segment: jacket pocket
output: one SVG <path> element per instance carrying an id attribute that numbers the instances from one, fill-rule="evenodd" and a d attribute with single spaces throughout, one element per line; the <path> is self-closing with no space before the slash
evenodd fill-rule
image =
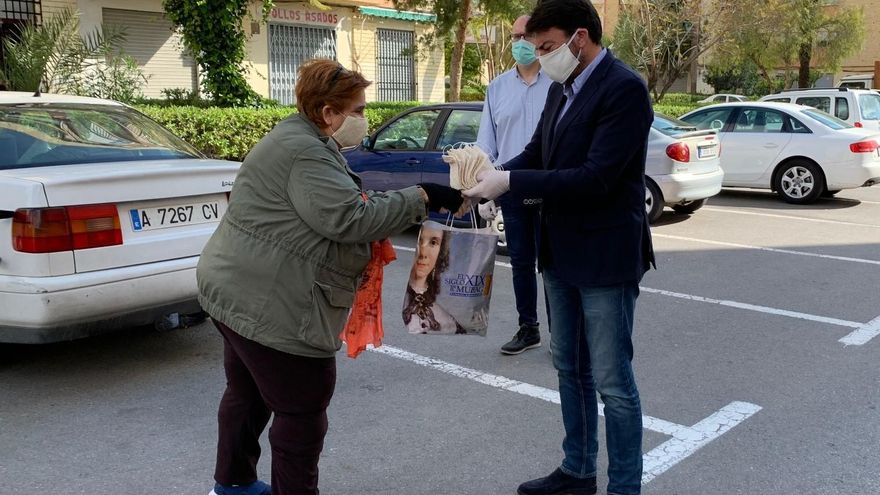
<path id="1" fill-rule="evenodd" d="M 304 330 L 303 340 L 312 347 L 329 352 L 334 352 L 342 346 L 339 337 L 348 318 L 355 294 L 353 290 L 328 284 L 324 282 L 316 280 L 312 288 L 312 298 L 311 317 L 308 325 Z"/>

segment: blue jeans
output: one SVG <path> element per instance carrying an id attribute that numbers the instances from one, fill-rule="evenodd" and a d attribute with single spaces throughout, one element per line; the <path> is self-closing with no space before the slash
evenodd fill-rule
<path id="1" fill-rule="evenodd" d="M 642 469 L 642 418 L 640 400 L 631 365 L 633 355 L 632 334 L 634 309 L 639 290 L 637 281 L 602 287 L 578 287 L 565 282 L 552 267 L 544 270 L 544 288 L 549 300 L 552 324 L 551 346 L 554 365 L 558 372 L 559 388 L 565 436 L 562 447 L 565 457 L 561 467 L 562 471 L 572 476 L 583 478 L 595 476 L 597 468 L 598 438 L 598 406 L 596 396 L 597 391 L 604 404 L 606 439 L 609 463 L 608 474 L 608 495 L 627 495 L 640 493 Z"/>
<path id="2" fill-rule="evenodd" d="M 537 306 L 538 295 L 536 270 L 537 250 L 537 230 L 539 223 L 539 209 L 537 205 L 529 205 L 515 204 L 504 196 L 497 201 L 502 210 L 508 253 L 511 261 L 514 293 L 519 320 L 519 325 L 538 325 Z"/>

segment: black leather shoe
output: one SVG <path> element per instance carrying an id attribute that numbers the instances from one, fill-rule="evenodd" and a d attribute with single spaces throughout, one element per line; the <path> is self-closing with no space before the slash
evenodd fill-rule
<path id="1" fill-rule="evenodd" d="M 561 471 L 558 467 L 553 473 L 546 477 L 529 481 L 520 485 L 517 491 L 518 495 L 593 495 L 597 493 L 597 486 L 596 477 L 584 478 L 576 478 Z"/>
<path id="2" fill-rule="evenodd" d="M 520 354 L 526 350 L 542 346 L 541 345 L 539 327 L 535 325 L 521 325 L 520 329 L 512 339 L 512 340 L 502 346 L 501 351 L 503 354 L 512 355 Z"/>

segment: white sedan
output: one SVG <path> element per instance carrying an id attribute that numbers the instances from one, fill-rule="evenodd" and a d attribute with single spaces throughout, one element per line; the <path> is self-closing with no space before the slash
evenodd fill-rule
<path id="1" fill-rule="evenodd" d="M 169 314 L 198 312 L 195 269 L 201 250 L 223 216 L 239 165 L 235 162 L 205 159 L 199 152 L 138 111 L 112 101 L 66 96 L 0 92 L 0 342 L 37 343 L 74 339 L 130 325 L 151 323 Z"/>
<path id="2" fill-rule="evenodd" d="M 662 215 L 664 206 L 669 206 L 678 214 L 690 214 L 702 207 L 706 199 L 720 192 L 724 175 L 720 162 L 721 147 L 716 130 L 700 130 L 686 123 L 655 112 L 655 116 L 649 135 L 646 163 L 646 209 L 649 221 L 654 222 Z"/>
<path id="3" fill-rule="evenodd" d="M 703 99 L 698 101 L 698 103 L 705 104 L 721 103 L 734 102 L 744 102 L 748 100 L 748 98 L 742 95 L 730 94 L 716 94 Z"/>
<path id="4" fill-rule="evenodd" d="M 719 131 L 723 148 L 721 164 L 725 171 L 724 186 L 772 189 L 789 203 L 802 204 L 812 203 L 823 195 L 829 196 L 847 188 L 868 187 L 880 182 L 880 133 L 855 127 L 822 111 L 810 107 L 784 103 L 752 103 L 728 103 L 701 108 L 685 115 L 680 118 L 700 129 L 714 129 Z"/>
<path id="5" fill-rule="evenodd" d="M 720 162 L 721 148 L 716 130 L 700 130 L 686 123 L 656 112 L 649 135 L 645 177 L 646 187 L 645 207 L 649 222 L 653 223 L 661 217 L 665 207 L 669 207 L 679 214 L 691 214 L 703 206 L 708 198 L 720 192 L 724 175 Z M 505 228 L 502 210 L 498 209 L 494 218 L 490 223 L 493 232 L 499 236 L 499 246 L 503 254 L 507 249 Z"/>

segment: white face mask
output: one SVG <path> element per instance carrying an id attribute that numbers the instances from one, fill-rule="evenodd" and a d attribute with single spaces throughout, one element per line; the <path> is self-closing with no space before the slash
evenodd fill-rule
<path id="1" fill-rule="evenodd" d="M 367 132 L 368 128 L 368 123 L 366 118 L 347 115 L 342 125 L 332 134 L 332 138 L 338 143 L 341 148 L 351 147 L 360 144 Z"/>
<path id="2" fill-rule="evenodd" d="M 563 44 L 553 51 L 544 55 L 538 57 L 543 72 L 552 80 L 559 83 L 564 83 L 579 64 L 580 51 L 577 57 L 569 50 L 569 45 L 577 34 L 576 31 L 567 43 Z"/>

